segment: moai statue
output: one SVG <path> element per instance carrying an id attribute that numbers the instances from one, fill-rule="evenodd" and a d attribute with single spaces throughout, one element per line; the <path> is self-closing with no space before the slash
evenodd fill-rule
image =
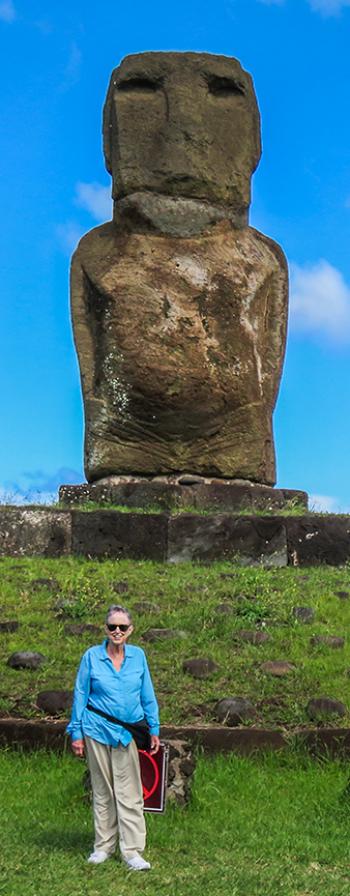
<path id="1" fill-rule="evenodd" d="M 73 326 L 81 373 L 85 413 L 85 470 L 89 483 L 113 476 L 169 477 L 183 473 L 226 480 L 238 479 L 273 485 L 276 480 L 272 420 L 285 349 L 288 290 L 286 261 L 278 244 L 248 226 L 251 179 L 261 154 L 259 113 L 251 78 L 236 59 L 207 54 L 150 52 L 126 57 L 112 74 L 104 111 L 104 149 L 107 168 L 113 178 L 114 219 L 84 235 L 73 257 L 71 291 Z"/>

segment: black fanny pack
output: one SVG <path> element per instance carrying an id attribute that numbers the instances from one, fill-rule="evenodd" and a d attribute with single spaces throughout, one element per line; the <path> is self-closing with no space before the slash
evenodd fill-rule
<path id="1" fill-rule="evenodd" d="M 151 746 L 151 737 L 148 724 L 145 718 L 142 719 L 134 723 L 128 723 L 106 713 L 94 707 L 89 703 L 87 703 L 87 709 L 104 718 L 109 722 L 120 725 L 131 733 L 138 749 L 150 752 Z"/>

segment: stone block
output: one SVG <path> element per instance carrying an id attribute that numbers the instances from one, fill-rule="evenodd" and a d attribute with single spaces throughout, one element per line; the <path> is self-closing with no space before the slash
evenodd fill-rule
<path id="1" fill-rule="evenodd" d="M 71 511 L 56 510 L 28 507 L 7 507 L 0 508 L 0 556 L 24 556 L 39 555 L 45 557 L 53 557 L 65 555 L 70 553 L 71 535 Z"/>
<path id="2" fill-rule="evenodd" d="M 287 542 L 289 563 L 296 566 L 326 564 L 337 566 L 346 563 L 350 558 L 350 516 L 330 515 L 313 515 L 286 518 Z"/>
<path id="3" fill-rule="evenodd" d="M 234 517 L 222 514 L 214 516 L 198 516 L 188 514 L 169 518 L 168 560 L 175 563 L 184 561 L 209 562 L 216 560 L 230 560 L 245 566 L 258 566 L 279 567 L 287 565 L 287 550 L 284 520 L 276 517 Z"/>
<path id="4" fill-rule="evenodd" d="M 86 512 L 72 511 L 72 554 L 94 557 L 109 557 L 119 559 L 126 557 L 136 559 L 148 559 L 160 562 L 166 560 L 167 533 L 167 517 L 162 514 L 141 514 L 125 513 L 114 511 L 98 511 Z"/>

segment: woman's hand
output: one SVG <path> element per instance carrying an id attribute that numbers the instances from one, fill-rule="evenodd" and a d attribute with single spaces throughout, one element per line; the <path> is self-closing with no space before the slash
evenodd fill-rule
<path id="1" fill-rule="evenodd" d="M 151 747 L 150 754 L 153 755 L 157 753 L 159 749 L 160 745 L 160 740 L 158 736 L 152 735 L 151 738 Z"/>
<path id="2" fill-rule="evenodd" d="M 77 739 L 79 740 L 72 741 L 71 746 L 73 752 L 75 756 L 79 757 L 83 757 L 84 755 L 84 741 L 81 739 Z"/>

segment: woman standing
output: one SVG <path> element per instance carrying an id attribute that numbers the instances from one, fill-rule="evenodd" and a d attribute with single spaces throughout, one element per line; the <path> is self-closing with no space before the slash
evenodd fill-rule
<path id="1" fill-rule="evenodd" d="M 89 863 L 98 864 L 111 857 L 115 850 L 118 830 L 120 851 L 123 859 L 131 870 L 149 870 L 150 864 L 142 857 L 146 833 L 143 809 L 143 796 L 138 751 L 130 731 L 105 717 L 112 716 L 128 723 L 134 723 L 145 717 L 149 725 L 151 738 L 151 754 L 159 750 L 159 726 L 158 707 L 145 655 L 142 649 L 126 643 L 133 630 L 130 612 L 118 605 L 112 605 L 107 614 L 105 629 L 107 637 L 103 644 L 89 648 L 82 657 L 76 680 L 71 720 L 67 728 L 72 740 L 72 748 L 75 755 L 81 757 L 86 753 L 92 783 L 95 836 L 94 849 L 88 859 Z"/>

